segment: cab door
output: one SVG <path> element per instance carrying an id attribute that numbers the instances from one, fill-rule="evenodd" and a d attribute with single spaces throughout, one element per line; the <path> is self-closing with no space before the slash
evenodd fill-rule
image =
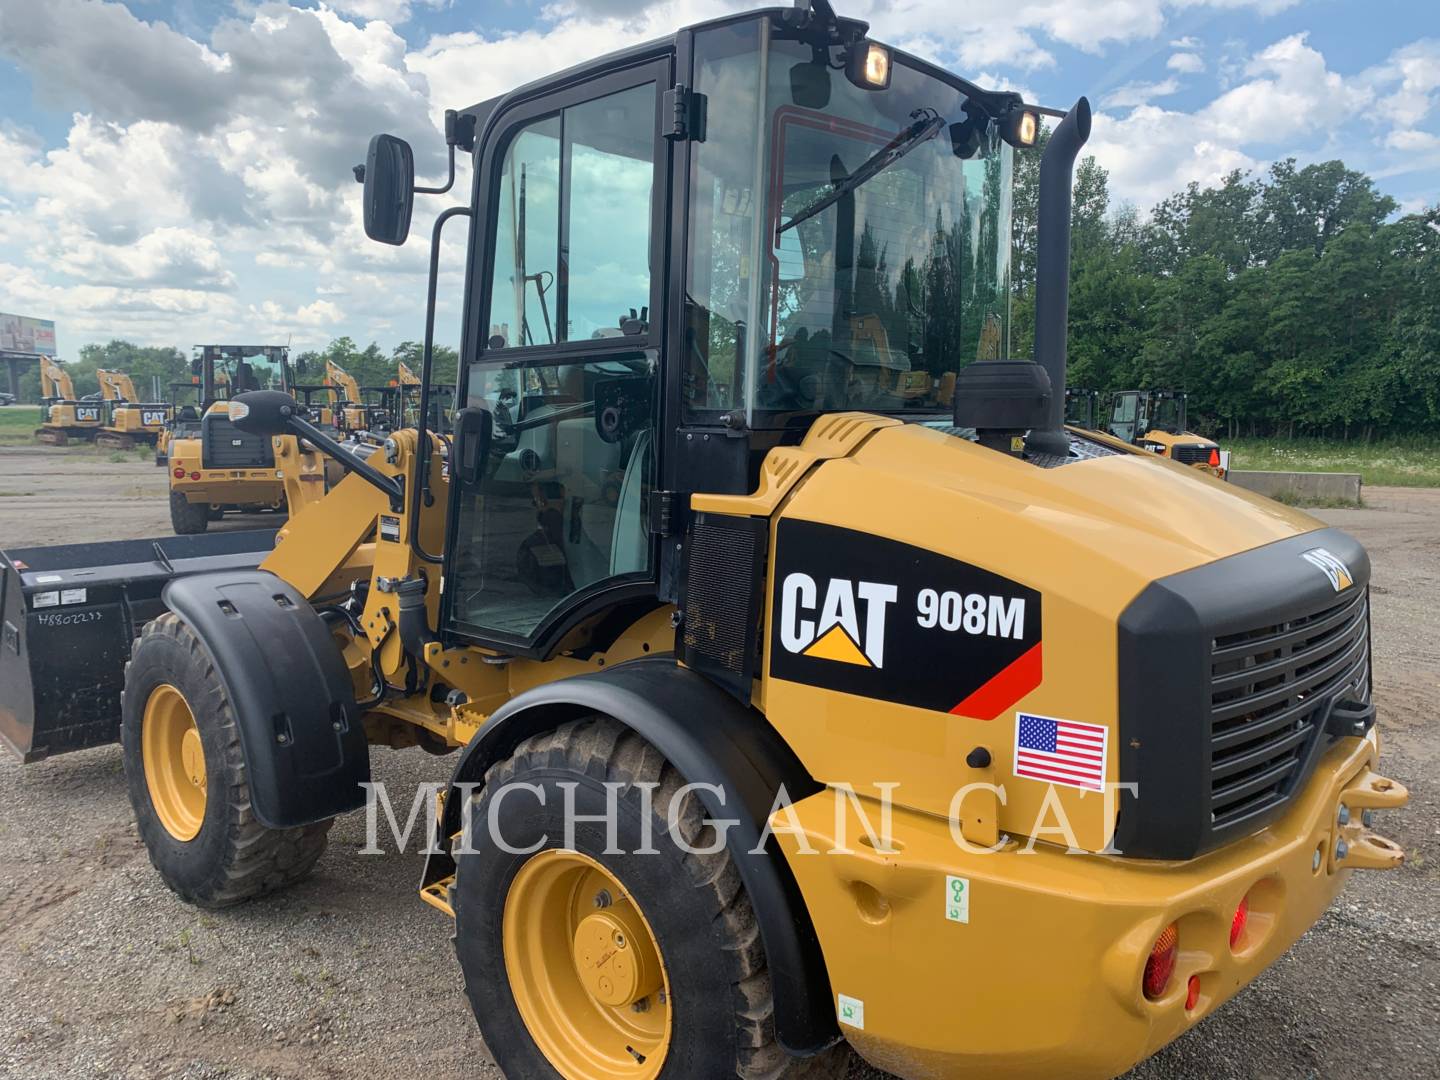
<path id="1" fill-rule="evenodd" d="M 1112 412 L 1109 425 L 1111 434 L 1126 442 L 1133 442 L 1144 430 L 1137 430 L 1139 423 L 1138 415 L 1140 396 L 1138 392 L 1124 392 L 1115 395 L 1112 404 Z"/>
<path id="2" fill-rule="evenodd" d="M 655 597 L 656 549 L 645 516 L 657 469 L 665 215 L 670 146 L 660 135 L 661 99 L 671 83 L 669 59 L 640 64 L 507 109 L 492 128 L 481 156 L 471 318 L 480 331 L 461 378 L 462 406 L 491 413 L 489 452 L 478 471 L 452 478 L 451 535 L 447 541 L 443 619 L 446 631 L 515 655 L 545 656 L 576 623 L 609 607 Z"/>

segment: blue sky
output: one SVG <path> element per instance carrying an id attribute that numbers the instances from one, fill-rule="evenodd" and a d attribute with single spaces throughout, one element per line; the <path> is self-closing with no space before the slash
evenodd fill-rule
<path id="1" fill-rule="evenodd" d="M 423 167 L 437 168 L 440 113 L 590 56 L 746 5 L 726 0 L 498 0 L 43 0 L 0 0 L 0 309 L 57 319 L 62 356 L 113 335 L 184 348 L 199 340 L 289 340 L 305 348 L 342 334 L 388 346 L 421 335 L 425 250 L 418 238 L 397 252 L 366 242 L 358 222 L 358 189 L 347 174 L 373 131 L 392 130 L 415 141 Z M 1440 203 L 1440 7 L 1432 0 L 837 0 L 840 13 L 869 19 L 873 35 L 935 59 L 979 82 L 1018 88 L 1045 104 L 1064 105 L 1087 93 L 1099 111 L 1091 149 L 1110 173 L 1114 199 L 1145 208 L 1192 180 L 1211 182 L 1233 167 L 1261 171 L 1284 156 L 1307 162 L 1338 157 L 1367 172 L 1408 211 Z M 463 250 L 446 244 L 440 336 L 453 339 Z M 419 235 L 441 201 L 425 200 L 416 218 Z"/>

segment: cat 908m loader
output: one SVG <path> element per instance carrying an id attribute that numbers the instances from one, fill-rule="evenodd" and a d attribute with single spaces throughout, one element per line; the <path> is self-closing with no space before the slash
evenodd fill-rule
<path id="1" fill-rule="evenodd" d="M 230 423 L 269 440 L 305 440 L 342 463 L 349 475 L 292 518 L 255 569 L 204 569 L 161 551 L 89 552 L 90 594 L 66 601 L 75 559 L 12 552 L 6 574 L 0 731 L 34 748 L 64 687 L 67 648 L 105 641 L 89 715 L 114 710 L 139 832 L 162 879 L 191 904 L 226 905 L 297 880 L 315 865 L 334 817 L 363 805 L 375 746 L 457 750 L 432 828 L 420 895 L 452 919 L 465 988 L 489 1049 L 507 1076 L 573 1079 L 834 1076 L 842 1044 L 901 1077 L 1103 1077 L 1119 1073 L 1210 1015 L 1315 923 L 1354 869 L 1397 866 L 1401 849 L 1373 832 L 1376 811 L 1405 802 L 1405 788 L 1377 772 L 1365 550 L 1340 530 L 1112 438 L 1063 427 L 1071 168 L 1091 126 L 1084 98 L 1062 114 L 1041 164 L 1035 361 L 986 360 L 1007 342 L 1012 157 L 1034 144 L 1041 110 L 870 39 L 866 26 L 813 1 L 696 25 L 446 116 L 449 146 L 473 161 L 474 187 L 433 225 L 419 427 L 392 432 L 369 458 L 347 454 L 280 392 L 239 394 Z M 427 431 L 441 230 L 458 219 L 469 232 L 454 435 Z M 387 244 L 405 241 L 417 187 L 409 144 L 377 135 L 363 170 L 366 232 Z M 102 725 L 59 748 L 115 735 Z"/>

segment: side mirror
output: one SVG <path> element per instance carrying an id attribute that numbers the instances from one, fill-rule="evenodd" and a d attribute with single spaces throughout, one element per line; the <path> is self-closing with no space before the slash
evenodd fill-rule
<path id="1" fill-rule="evenodd" d="M 403 244 L 408 236 L 413 208 L 415 175 L 413 153 L 409 144 L 400 138 L 386 134 L 378 134 L 371 139 L 363 172 L 364 227 L 368 237 L 379 242 L 397 246 Z"/>
<path id="2" fill-rule="evenodd" d="M 230 401 L 228 415 L 231 422 L 243 432 L 268 438 L 283 434 L 290 430 L 289 422 L 297 413 L 299 407 L 295 399 L 280 391 L 262 390 L 239 394 Z"/>
<path id="3" fill-rule="evenodd" d="M 453 468 L 458 481 L 464 485 L 474 485 L 481 479 L 493 432 L 493 417 L 490 411 L 482 408 L 468 407 L 456 413 L 454 420 L 454 455 Z"/>

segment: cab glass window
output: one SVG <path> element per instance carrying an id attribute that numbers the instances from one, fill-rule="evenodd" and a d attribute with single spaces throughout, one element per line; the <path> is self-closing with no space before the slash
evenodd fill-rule
<path id="1" fill-rule="evenodd" d="M 489 326 L 490 347 L 535 346 L 646 333 L 651 289 L 650 257 L 654 167 L 655 85 L 648 83 L 567 108 L 524 126 L 512 137 L 502 162 L 494 238 Z"/>

